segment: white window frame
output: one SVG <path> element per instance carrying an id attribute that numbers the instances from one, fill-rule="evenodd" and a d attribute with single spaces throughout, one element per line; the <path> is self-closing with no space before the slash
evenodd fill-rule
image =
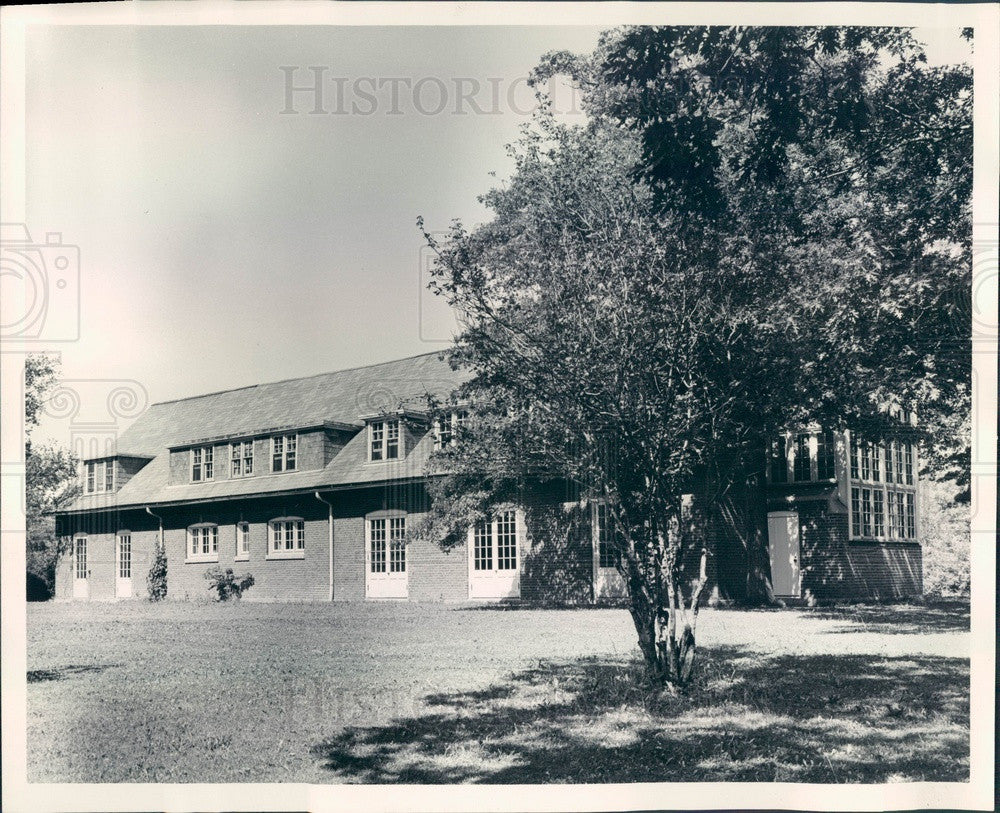
<path id="1" fill-rule="evenodd" d="M 192 447 L 189 451 L 189 478 L 191 483 L 203 483 L 214 479 L 214 446 L 210 445 Z M 199 476 L 195 478 L 196 466 L 198 471 Z"/>
<path id="2" fill-rule="evenodd" d="M 447 445 L 457 445 L 458 435 L 468 418 L 468 411 L 464 409 L 451 410 L 447 415 L 438 416 L 434 421 L 433 429 L 434 433 L 434 449 L 439 451 Z M 447 432 L 443 428 L 443 424 L 447 424 Z"/>
<path id="3" fill-rule="evenodd" d="M 114 461 L 109 460 L 101 461 L 87 461 L 84 465 L 84 481 L 83 485 L 85 494 L 112 493 L 115 489 L 115 478 Z"/>
<path id="4" fill-rule="evenodd" d="M 253 476 L 255 469 L 255 446 L 254 439 L 234 441 L 230 443 L 230 477 L 239 478 Z M 249 448 L 249 455 L 246 454 Z"/>
<path id="5" fill-rule="evenodd" d="M 920 543 L 919 519 L 917 510 L 918 472 L 917 447 L 911 440 L 892 438 L 874 443 L 857 437 L 850 431 L 847 436 L 848 464 L 848 523 L 849 539 L 853 541 L 875 543 Z M 881 492 L 881 515 L 875 518 L 876 504 L 875 492 Z M 871 522 L 866 526 L 864 520 L 869 501 L 871 507 Z M 864 500 L 865 492 L 869 492 L 869 500 Z"/>
<path id="6" fill-rule="evenodd" d="M 267 550 L 265 559 L 305 559 L 306 542 L 305 533 L 305 520 L 301 517 L 288 516 L 272 518 L 268 523 Z M 276 541 L 280 547 L 275 547 Z"/>
<path id="7" fill-rule="evenodd" d="M 270 438 L 270 467 L 271 473 L 281 473 L 298 471 L 299 447 L 297 433 L 281 433 Z M 280 467 L 276 467 L 276 458 L 280 456 Z M 280 440 L 281 452 L 277 451 Z M 289 446 L 293 447 L 290 453 Z"/>
<path id="8" fill-rule="evenodd" d="M 370 421 L 368 427 L 368 462 L 385 462 L 402 459 L 402 445 L 403 437 L 401 420 L 397 418 L 385 418 L 377 420 Z M 389 457 L 390 445 L 390 427 L 394 427 L 395 452 L 394 456 Z"/>
<path id="9" fill-rule="evenodd" d="M 235 546 L 234 561 L 248 561 L 250 558 L 250 523 L 245 521 L 236 522 L 235 529 Z"/>
<path id="10" fill-rule="evenodd" d="M 218 527 L 217 523 L 197 523 L 188 526 L 186 533 L 186 563 L 219 562 Z M 208 551 L 205 550 L 207 540 Z"/>
<path id="11" fill-rule="evenodd" d="M 119 531 L 116 535 L 116 562 L 115 567 L 116 579 L 131 579 L 133 570 L 132 563 L 133 559 L 132 554 L 132 535 L 130 531 Z M 123 573 L 123 566 L 127 564 L 128 574 Z"/>

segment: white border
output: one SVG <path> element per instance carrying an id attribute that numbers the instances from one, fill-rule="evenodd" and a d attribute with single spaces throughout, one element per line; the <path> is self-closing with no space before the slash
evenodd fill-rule
<path id="1" fill-rule="evenodd" d="M 996 336 L 975 340 L 973 527 L 971 782 L 852 786 L 725 783 L 671 784 L 668 794 L 657 784 L 540 787 L 505 786 L 502 792 L 490 786 L 411 787 L 404 786 L 203 785 L 26 785 L 25 631 L 23 519 L 10 487 L 24 468 L 5 464 L 2 512 L 3 682 L 3 807 L 7 810 L 272 810 L 305 809 L 313 811 L 370 808 L 388 811 L 549 810 L 609 810 L 661 808 L 666 804 L 686 808 L 791 808 L 822 810 L 849 810 L 942 807 L 991 810 L 993 798 L 993 702 L 995 650 L 996 402 Z M 276 2 L 162 4 L 105 4 L 3 8 L 0 12 L 0 97 L 5 115 L 0 118 L 0 216 L 4 222 L 24 222 L 24 29 L 27 24 L 93 25 L 266 24 L 409 25 L 614 25 L 630 23 L 790 25 L 813 24 L 975 26 L 975 99 L 974 240 L 994 240 L 998 206 L 998 65 L 997 36 L 1000 7 L 990 4 L 817 3 L 813 4 L 555 3 L 359 3 L 340 5 Z M 6 450 L 19 431 L 21 355 L 14 351 L 4 351 L 2 409 Z M 997 324 L 996 303 L 986 303 L 985 322 Z"/>

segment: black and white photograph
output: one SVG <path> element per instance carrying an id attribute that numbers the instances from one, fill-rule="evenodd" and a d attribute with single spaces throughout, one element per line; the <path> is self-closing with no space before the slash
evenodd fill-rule
<path id="1" fill-rule="evenodd" d="M 3 809 L 8 810 L 315 810 L 994 809 L 998 230 L 998 6 L 994 4 L 175 3 L 5 7 L 0 17 L 2 388 Z"/>

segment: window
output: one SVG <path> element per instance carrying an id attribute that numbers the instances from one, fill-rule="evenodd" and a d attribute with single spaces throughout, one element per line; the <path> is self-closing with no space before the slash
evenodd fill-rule
<path id="1" fill-rule="evenodd" d="M 283 557 L 300 558 L 304 555 L 305 543 L 305 533 L 304 520 L 297 518 L 284 518 L 270 521 L 270 534 L 269 557 Z"/>
<path id="2" fill-rule="evenodd" d="M 912 539 L 916 537 L 915 528 L 915 497 L 913 493 L 905 493 L 905 538 Z"/>
<path id="3" fill-rule="evenodd" d="M 885 536 L 884 520 L 884 493 L 882 489 L 875 489 L 873 492 L 873 508 L 872 512 L 873 524 L 873 535 L 877 538 L 881 538 Z"/>
<path id="4" fill-rule="evenodd" d="M 210 446 L 191 449 L 191 482 L 200 482 L 213 479 L 214 475 L 214 449 Z"/>
<path id="5" fill-rule="evenodd" d="M 369 426 L 369 456 L 371 461 L 398 459 L 400 446 L 400 428 L 398 419 L 371 422 Z"/>
<path id="6" fill-rule="evenodd" d="M 235 555 L 237 559 L 249 559 L 250 551 L 250 526 L 248 522 L 239 522 L 236 526 L 236 553 Z"/>
<path id="7" fill-rule="evenodd" d="M 218 561 L 218 526 L 213 524 L 203 524 L 188 527 L 188 561 Z"/>
<path id="8" fill-rule="evenodd" d="M 467 418 L 467 410 L 457 410 L 436 419 L 434 425 L 435 438 L 434 443 L 435 450 L 439 450 L 448 445 L 454 445 L 461 430 L 465 425 Z"/>
<path id="9" fill-rule="evenodd" d="M 857 487 L 851 487 L 851 504 L 852 512 L 851 533 L 852 537 L 862 537 L 861 520 L 861 512 L 860 489 Z"/>
<path id="10" fill-rule="evenodd" d="M 850 447 L 850 455 L 851 477 L 852 480 L 861 480 L 859 463 L 860 451 L 857 439 L 852 435 Z"/>
<path id="11" fill-rule="evenodd" d="M 75 537 L 74 544 L 74 555 L 75 579 L 87 579 L 89 574 L 87 567 L 87 536 Z"/>
<path id="12" fill-rule="evenodd" d="M 477 522 L 473 530 L 473 566 L 475 571 L 511 571 L 517 569 L 518 553 L 517 520 L 515 510 L 506 510 L 497 513 L 493 519 Z"/>
<path id="13" fill-rule="evenodd" d="M 872 537 L 872 490 L 869 488 L 861 488 L 861 535 L 865 537 Z"/>
<path id="14" fill-rule="evenodd" d="M 781 436 L 772 441 L 770 456 L 771 482 L 778 484 L 788 483 L 788 478 L 786 448 L 785 438 Z"/>
<path id="15" fill-rule="evenodd" d="M 904 445 L 904 460 L 903 471 L 906 485 L 912 485 L 914 481 L 914 465 L 913 444 L 907 440 Z"/>
<path id="16" fill-rule="evenodd" d="M 245 440 L 243 441 L 237 441 L 231 444 L 231 476 L 236 477 L 249 476 L 253 474 L 254 466 L 254 461 L 253 440 Z"/>
<path id="17" fill-rule="evenodd" d="M 897 539 L 902 537 L 901 515 L 899 509 L 899 502 L 897 498 L 902 499 L 902 493 L 890 491 L 887 496 L 888 498 L 888 537 Z"/>
<path id="18" fill-rule="evenodd" d="M 132 547 L 130 534 L 120 534 L 118 537 L 118 578 L 123 579 L 130 579 L 132 575 Z"/>
<path id="19" fill-rule="evenodd" d="M 864 481 L 871 481 L 871 467 L 872 463 L 871 448 L 871 443 L 867 441 L 860 443 L 861 471 L 860 479 Z"/>
<path id="20" fill-rule="evenodd" d="M 810 434 L 799 434 L 795 437 L 794 458 L 794 463 L 793 468 L 795 481 L 800 482 L 811 480 L 810 441 Z"/>
<path id="21" fill-rule="evenodd" d="M 397 517 L 375 518 L 369 520 L 370 559 L 370 573 L 406 573 L 406 519 L 402 516 Z"/>
<path id="22" fill-rule="evenodd" d="M 610 522 L 610 516 L 607 505 L 603 503 L 596 503 L 594 511 L 594 518 L 597 543 L 598 567 L 603 568 L 616 568 L 616 553 L 612 541 Z"/>
<path id="23" fill-rule="evenodd" d="M 835 444 L 834 436 L 832 431 L 822 431 L 817 436 L 817 477 L 821 480 L 829 480 L 835 478 Z"/>
<path id="24" fill-rule="evenodd" d="M 876 443 L 869 443 L 868 446 L 871 456 L 871 479 L 875 482 L 881 482 L 881 445 Z"/>
<path id="25" fill-rule="evenodd" d="M 287 434 L 272 437 L 272 472 L 292 471 L 296 470 L 297 434 Z"/>
<path id="26" fill-rule="evenodd" d="M 884 456 L 885 466 L 885 481 L 890 484 L 894 482 L 894 468 L 893 464 L 894 460 L 894 449 L 895 443 L 892 441 L 887 441 L 885 445 L 885 452 Z"/>
<path id="27" fill-rule="evenodd" d="M 86 469 L 84 489 L 86 493 L 101 493 L 114 491 L 114 461 L 90 461 L 85 464 Z"/>

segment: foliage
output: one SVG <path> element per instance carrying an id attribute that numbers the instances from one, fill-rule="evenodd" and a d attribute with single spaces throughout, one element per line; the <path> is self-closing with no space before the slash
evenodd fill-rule
<path id="1" fill-rule="evenodd" d="M 57 383 L 58 363 L 51 357 L 40 354 L 29 354 L 25 360 L 24 380 L 25 386 L 25 477 L 26 567 L 29 582 L 45 589 L 36 592 L 35 598 L 47 597 L 54 590 L 55 570 L 58 558 L 63 552 L 56 537 L 53 512 L 73 500 L 79 492 L 76 474 L 77 461 L 68 449 L 52 443 L 32 443 L 30 439 L 31 430 L 38 425 L 48 391 Z"/>
<path id="2" fill-rule="evenodd" d="M 456 221 L 444 242 L 424 234 L 437 256 L 431 287 L 462 314 L 463 326 L 451 359 L 475 374 L 456 396 L 474 412 L 457 444 L 431 459 L 433 510 L 416 531 L 448 547 L 462 542 L 469 522 L 519 498 L 539 480 L 568 480 L 582 496 L 606 499 L 642 653 L 655 680 L 676 689 L 692 678 L 697 615 L 710 547 L 702 532 L 708 511 L 732 517 L 762 480 L 764 444 L 781 428 L 816 420 L 831 428 L 896 431 L 886 412 L 897 403 L 919 409 L 926 427 L 967 404 L 969 371 L 967 335 L 971 103 L 969 71 L 928 69 L 908 32 L 894 29 L 635 29 L 609 33 L 591 58 L 551 55 L 535 76 L 568 69 L 582 84 L 591 121 L 584 127 L 561 126 L 544 108 L 511 151 L 516 167 L 510 182 L 482 196 L 494 219 L 471 231 Z M 747 594 L 762 596 L 768 576 L 762 515 L 739 521 L 752 575 Z"/>
<path id="3" fill-rule="evenodd" d="M 919 502 L 919 516 L 923 561 L 924 593 L 929 596 L 969 596 L 971 582 L 970 541 L 970 508 L 968 504 L 953 502 L 952 497 L 953 488 L 951 483 L 921 480 L 921 498 Z"/>
<path id="4" fill-rule="evenodd" d="M 168 589 L 167 574 L 167 558 L 163 545 L 158 543 L 155 548 L 153 561 L 147 576 L 147 584 L 149 600 L 156 603 L 166 598 Z"/>
<path id="5" fill-rule="evenodd" d="M 227 601 L 233 598 L 239 599 L 245 591 L 254 584 L 254 578 L 250 573 L 238 579 L 232 569 L 228 568 L 224 571 L 217 566 L 207 571 L 204 575 L 209 582 L 209 589 L 215 590 L 219 601 Z"/>

